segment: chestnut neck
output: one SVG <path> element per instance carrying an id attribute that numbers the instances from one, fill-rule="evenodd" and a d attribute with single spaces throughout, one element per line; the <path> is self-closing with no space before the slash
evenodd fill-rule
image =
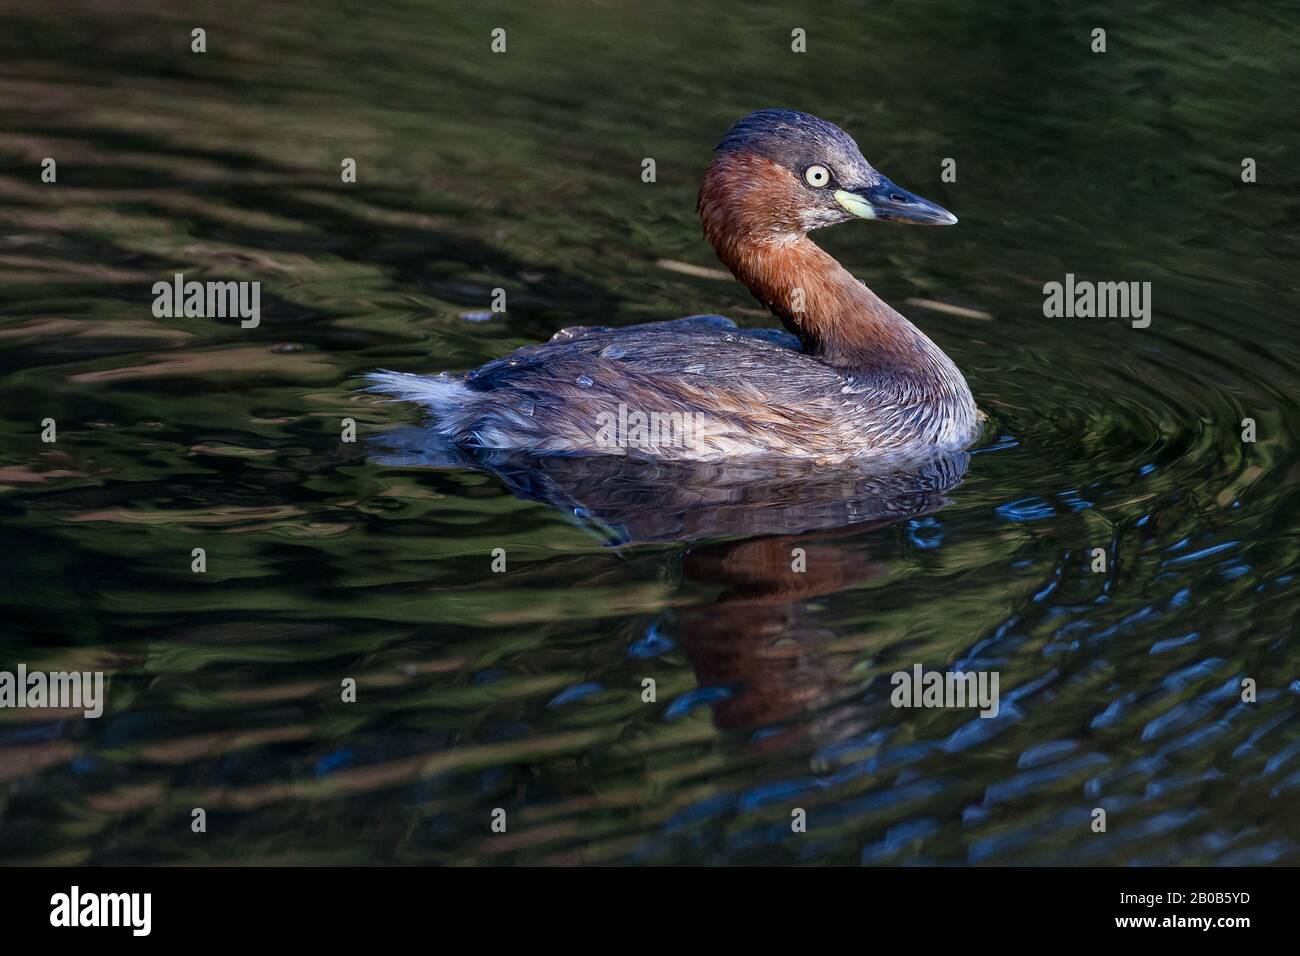
<path id="1" fill-rule="evenodd" d="M 707 171 L 697 204 L 706 235 L 722 262 L 802 343 L 804 350 L 830 365 L 850 371 L 887 372 L 934 371 L 934 363 L 952 364 L 927 337 L 807 237 L 796 201 L 802 191 L 789 170 L 763 157 L 743 153 L 718 155 Z"/>

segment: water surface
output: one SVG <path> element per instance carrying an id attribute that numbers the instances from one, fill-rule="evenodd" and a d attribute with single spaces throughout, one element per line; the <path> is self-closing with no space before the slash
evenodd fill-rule
<path id="1" fill-rule="evenodd" d="M 1300 647 L 1296 636 L 1299 376 L 1294 11 L 1280 1 L 1206 15 L 1177 5 L 897 4 L 739 5 L 330 3 L 81 3 L 9 5 L 0 13 L 0 668 L 105 670 L 110 684 L 105 716 L 0 710 L 0 861 L 38 863 L 1267 863 L 1300 861 Z M 711 146 L 737 116 L 780 104 L 840 122 L 884 173 L 960 216 L 953 230 L 858 224 L 820 233 L 817 240 L 933 337 L 964 370 L 990 425 L 975 453 L 909 482 L 552 464 L 550 470 L 430 468 L 411 443 L 420 415 L 357 391 L 364 371 L 466 369 L 572 324 L 620 325 L 715 311 L 750 326 L 775 325 L 718 266 L 694 219 L 694 195 Z M 917 665 L 999 672 L 1002 713 L 891 708 L 889 675 Z M 153 317 L 151 286 L 174 275 L 262 282 L 262 323 Z M 1065 277 L 1152 282 L 1153 323 L 1043 317 L 1042 286 Z M 507 290 L 508 313 L 481 320 L 495 287 Z M 788 52 L 791 28 L 808 30 L 808 55 Z M 188 51 L 193 26 L 208 30 L 208 53 Z M 192 808 L 207 809 L 208 833 L 190 833 Z M 1089 51 L 1093 27 L 1108 29 L 1108 52 Z M 40 182 L 42 158 L 57 158 L 57 184 Z M 507 54 L 488 51 L 496 26 L 507 28 Z M 357 159 L 358 183 L 340 183 L 343 158 Z M 361 441 L 340 442 L 342 419 L 356 420 Z M 791 832 L 791 809 L 807 810 L 808 833 Z M 345 677 L 359 682 L 357 703 L 339 701 Z M 507 833 L 489 832 L 493 809 L 507 810 Z M 957 182 L 940 181 L 942 158 L 957 159 Z M 1242 158 L 1257 160 L 1258 182 L 1241 182 Z M 44 418 L 57 420 L 57 444 L 40 442 Z M 193 548 L 206 549 L 207 573 L 191 573 Z M 644 157 L 656 158 L 657 183 L 641 182 Z"/>

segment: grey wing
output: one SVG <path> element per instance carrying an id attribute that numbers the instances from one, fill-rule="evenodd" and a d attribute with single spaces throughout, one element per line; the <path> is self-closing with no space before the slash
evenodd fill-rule
<path id="1" fill-rule="evenodd" d="M 576 327 L 559 331 L 548 343 L 525 347 L 466 373 L 466 384 L 476 392 L 533 386 L 543 389 L 565 389 L 569 384 L 593 396 L 625 388 L 643 393 L 659 385 L 666 397 L 675 391 L 696 389 L 757 391 L 779 400 L 782 395 L 842 385 L 846 380 L 840 374 L 802 351 L 796 338 L 777 329 L 741 329 L 722 316 L 695 316 L 667 322 L 639 324 L 620 328 Z"/>
<path id="2" fill-rule="evenodd" d="M 769 328 L 746 329 L 738 327 L 735 322 L 723 316 L 714 314 L 701 314 L 663 322 L 645 323 L 617 328 L 605 326 L 577 326 L 567 327 L 556 332 L 549 341 L 553 343 L 573 340 L 593 335 L 610 334 L 616 335 L 630 332 L 651 330 L 708 332 L 719 331 L 770 342 L 797 351 L 802 351 L 801 343 L 796 337 L 781 329 Z"/>
<path id="3" fill-rule="evenodd" d="M 468 373 L 463 384 L 476 399 L 456 428 L 479 446 L 557 452 L 595 451 L 603 418 L 630 413 L 689 416 L 708 437 L 707 447 L 681 450 L 681 455 L 715 456 L 769 452 L 814 456 L 840 454 L 852 438 L 853 410 L 862 400 L 846 377 L 814 358 L 766 335 L 750 335 L 717 317 L 657 323 L 608 330 L 586 329 L 565 339 L 525 348 Z M 657 453 L 669 456 L 677 452 L 661 449 Z"/>
<path id="4" fill-rule="evenodd" d="M 800 350 L 794 337 L 775 329 L 740 329 L 722 316 L 693 316 L 678 320 L 617 328 L 579 327 L 563 330 L 547 343 L 525 347 L 456 378 L 445 373 L 432 377 L 382 371 L 370 373 L 371 389 L 423 404 L 433 413 L 438 433 L 453 444 L 474 448 L 510 449 L 549 454 L 640 454 L 630 441 L 612 450 L 605 439 L 610 416 L 617 416 L 620 432 L 637 412 L 659 422 L 692 421 L 695 432 L 690 446 L 654 447 L 650 457 L 716 460 L 742 455 L 765 455 L 833 461 L 905 445 L 910 419 L 925 412 L 906 389 L 884 377 L 847 375 Z"/>

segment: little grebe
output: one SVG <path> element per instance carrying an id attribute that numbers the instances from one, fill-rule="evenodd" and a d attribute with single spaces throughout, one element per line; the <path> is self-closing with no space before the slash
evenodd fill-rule
<path id="1" fill-rule="evenodd" d="M 546 344 L 526 347 L 465 374 L 431 377 L 387 371 L 371 372 L 372 389 L 423 404 L 435 414 L 434 428 L 445 441 L 465 449 L 514 449 L 536 454 L 607 454 L 708 461 L 757 456 L 840 462 L 965 448 L 977 437 L 980 417 L 968 386 L 954 363 L 926 336 L 806 237 L 810 230 L 856 218 L 943 225 L 958 221 L 949 212 L 894 185 L 864 159 L 854 141 L 838 127 L 809 114 L 786 110 L 761 110 L 736 122 L 718 145 L 699 192 L 698 209 L 706 236 L 725 265 L 790 330 L 742 329 L 721 316 L 701 316 L 618 328 L 578 327 L 561 330 Z M 673 423 L 674 432 L 645 439 L 645 422 Z M 625 428 L 632 421 L 631 434 L 612 436 L 611 424 Z"/>

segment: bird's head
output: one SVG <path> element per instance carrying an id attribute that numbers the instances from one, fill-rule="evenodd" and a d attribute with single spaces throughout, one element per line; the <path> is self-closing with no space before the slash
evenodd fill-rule
<path id="1" fill-rule="evenodd" d="M 852 138 L 837 126 L 807 113 L 778 109 L 756 111 L 736 122 L 719 143 L 700 192 L 699 211 L 712 238 L 726 240 L 729 233 L 745 232 L 754 238 L 779 240 L 852 219 L 871 219 L 919 224 L 952 225 L 958 219 L 943 208 L 896 185 L 869 164 Z"/>

